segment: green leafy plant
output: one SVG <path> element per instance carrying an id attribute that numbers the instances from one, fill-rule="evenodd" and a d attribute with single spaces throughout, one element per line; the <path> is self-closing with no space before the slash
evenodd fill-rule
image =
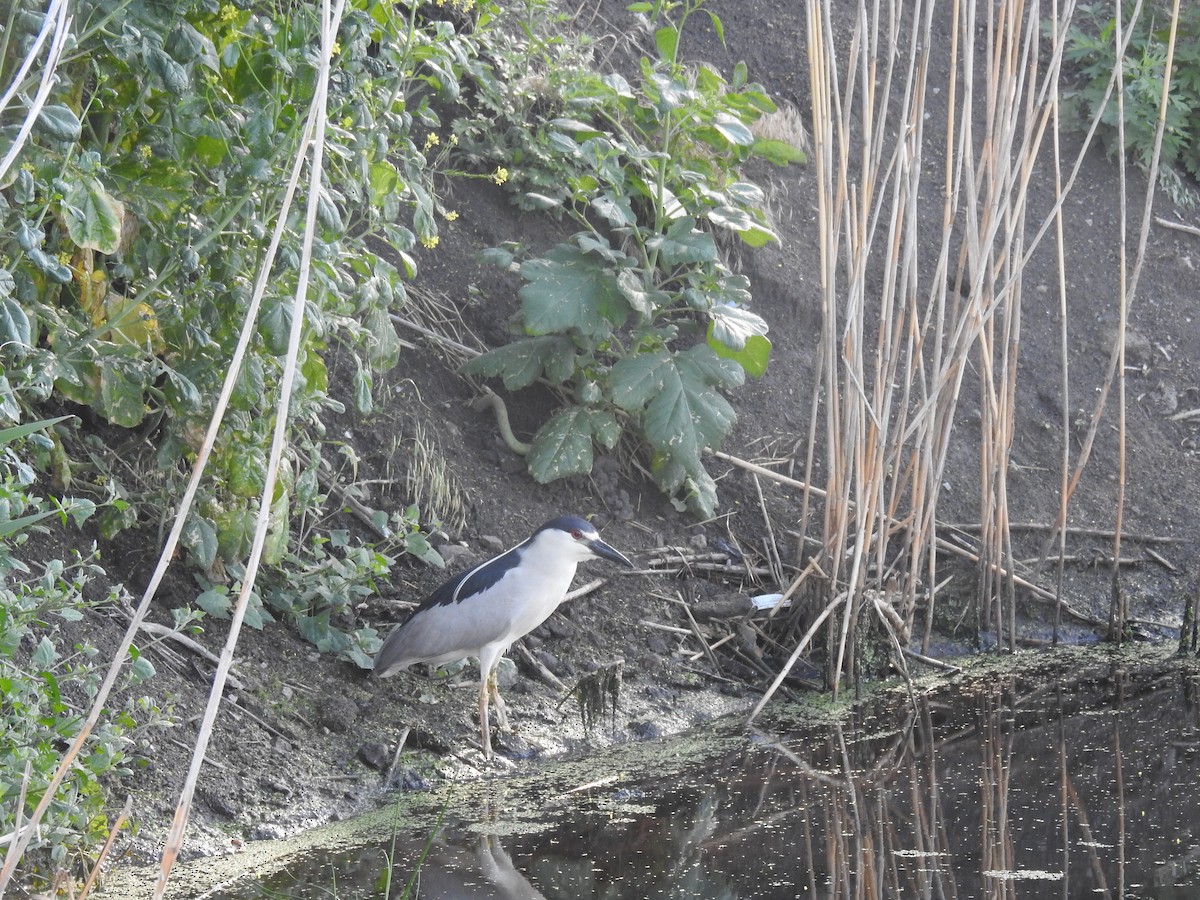
<path id="1" fill-rule="evenodd" d="M 1194 206 L 1197 200 L 1196 187 L 1185 183 L 1184 173 L 1200 180 L 1200 7 L 1185 3 L 1180 13 L 1161 154 L 1160 185 L 1181 205 Z M 1098 135 L 1111 156 L 1119 149 L 1117 98 L 1114 91 L 1105 105 L 1104 98 L 1116 63 L 1117 31 L 1111 4 L 1081 4 L 1076 13 L 1076 23 L 1068 32 L 1065 58 L 1074 65 L 1075 86 L 1064 92 L 1065 106 L 1079 128 L 1084 129 L 1102 108 Z M 1124 85 L 1124 148 L 1143 171 L 1148 170 L 1154 150 L 1167 52 L 1170 12 L 1168 4 L 1148 4 L 1139 19 L 1131 23 L 1128 48 L 1122 62 Z M 1133 3 L 1123 4 L 1123 16 L 1131 16 Z"/>
<path id="2" fill-rule="evenodd" d="M 72 42 L 56 72 L 57 83 L 17 164 L 0 186 L 0 425 L 19 422 L 46 401 L 79 403 L 112 429 L 104 446 L 67 436 L 53 449 L 64 471 L 81 455 L 94 476 L 87 483 L 106 499 L 99 526 L 105 538 L 171 509 L 200 443 L 230 356 L 315 89 L 318 8 L 253 2 L 150 4 L 126 0 L 81 0 L 73 5 Z M 359 414 L 372 411 L 374 376 L 398 364 L 401 346 L 389 315 L 404 304 L 417 244 L 436 245 L 440 209 L 433 184 L 438 150 L 425 140 L 439 126 L 438 108 L 458 95 L 461 70 L 487 36 L 495 5 L 461 1 L 436 8 L 377 0 L 350 0 L 339 32 L 329 102 L 326 164 L 298 385 L 291 408 L 304 459 L 319 460 L 325 418 L 352 405 Z M 300 260 L 302 212 L 294 211 L 270 280 L 256 336 L 183 539 L 191 561 L 214 582 L 246 555 L 253 529 Z M 313 472 L 298 463 L 279 479 L 265 561 L 279 566 L 299 557 L 291 528 L 326 499 Z M 17 0 L 12 16 L 0 21 L 0 84 L 13 80 L 41 27 L 44 3 Z M 324 360 L 335 351 L 351 361 L 352 377 L 337 400 Z M 138 452 L 119 456 L 107 448 L 135 437 L 134 428 L 155 442 L 131 441 Z M 39 73 L 35 65 L 17 97 L 28 97 Z M 7 150 L 16 128 L 0 129 L 0 151 Z M 470 28 L 454 28 L 449 15 L 471 19 Z"/>
<path id="3" fill-rule="evenodd" d="M 116 588 L 99 601 L 85 599 L 87 583 L 105 574 L 91 559 L 77 558 L 71 565 L 52 560 L 38 576 L 19 580 L 7 569 L 0 593 L 0 832 L 8 833 L 35 808 L 60 760 L 63 747 L 76 737 L 103 674 L 92 663 L 98 651 L 85 641 L 64 645 L 60 632 L 62 624 L 81 621 L 85 613 L 126 600 Z M 127 692 L 125 703 L 106 711 L 51 804 L 22 863 L 27 880 L 50 879 L 54 872 L 67 869 L 78 875 L 86 871 L 87 855 L 107 837 L 108 786 L 114 776 L 127 776 L 138 763 L 138 750 L 155 729 L 167 726 L 171 718 L 150 699 Z M 125 676 L 126 688 L 133 688 L 155 675 L 149 659 L 134 649 Z M 18 808 L 23 790 L 25 807 Z"/>
<path id="4" fill-rule="evenodd" d="M 651 18 L 658 56 L 642 59 L 637 83 L 564 60 L 563 50 L 531 39 L 510 53 L 538 60 L 526 68 L 548 72 L 537 92 L 507 94 L 503 78 L 476 78 L 488 118 L 455 122 L 469 159 L 499 161 L 525 207 L 559 211 L 583 230 L 539 256 L 520 260 L 512 247 L 492 249 L 486 257 L 498 266 L 517 266 L 525 284 L 520 293 L 523 339 L 485 354 L 463 367 L 467 373 L 501 377 L 509 390 L 527 387 L 540 377 L 567 389 L 570 401 L 534 434 L 528 458 L 529 471 L 540 483 L 591 470 L 595 445 L 611 450 L 630 428 L 650 445 L 652 473 L 663 489 L 706 516 L 716 507 L 716 487 L 703 462 L 703 450 L 718 446 L 737 419 L 723 392 L 765 372 L 770 350 L 767 323 L 749 308 L 750 282 L 725 262 L 729 240 L 757 248 L 776 239 L 768 221 L 764 191 L 741 175 L 742 166 L 755 156 L 781 164 L 802 159 L 800 152 L 783 141 L 757 138 L 752 125 L 777 107 L 739 64 L 728 82 L 712 66 L 683 64 L 678 49 L 688 18 L 702 10 L 702 0 L 636 4 L 630 8 Z M 719 36 L 722 20 L 703 9 Z"/>
<path id="5" fill-rule="evenodd" d="M 128 600 L 116 587 L 100 600 L 87 600 L 88 583 L 105 575 L 92 556 L 76 555 L 71 563 L 52 558 L 37 575 L 17 554 L 32 534 L 45 529 L 43 522 L 56 516 L 62 523 L 82 523 L 95 512 L 95 504 L 85 499 L 46 500 L 34 493 L 35 475 L 28 458 L 51 451 L 56 444 L 42 432 L 69 416 L 0 429 L 0 833 L 10 833 L 38 803 L 59 762 L 63 746 L 75 738 L 102 677 L 91 662 L 98 651 L 85 641 L 66 645 L 60 632 L 64 625 L 81 621 L 87 612 Z M 138 747 L 150 729 L 167 724 L 168 718 L 147 698 L 130 695 L 122 706 L 107 711 L 53 801 L 23 862 L 26 879 L 50 881 L 55 873 L 79 864 L 74 874 L 82 873 L 85 854 L 108 835 L 106 783 L 114 776 L 128 774 Z M 134 687 L 155 675 L 149 659 L 132 649 L 125 687 Z"/>

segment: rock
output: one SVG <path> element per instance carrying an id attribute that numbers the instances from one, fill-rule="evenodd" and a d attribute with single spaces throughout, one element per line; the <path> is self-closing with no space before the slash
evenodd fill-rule
<path id="1" fill-rule="evenodd" d="M 208 794 L 203 797 L 204 801 L 211 810 L 221 816 L 231 820 L 236 820 L 239 816 L 241 811 L 238 805 L 224 796 Z"/>
<path id="2" fill-rule="evenodd" d="M 260 785 L 270 791 L 276 793 L 288 796 L 293 792 L 292 787 L 278 778 L 268 776 L 260 779 Z"/>
<path id="3" fill-rule="evenodd" d="M 288 831 L 281 825 L 277 823 L 270 823 L 260 822 L 251 829 L 249 836 L 251 840 L 281 840 L 288 837 Z"/>
<path id="4" fill-rule="evenodd" d="M 357 720 L 359 716 L 359 709 L 357 704 L 348 697 L 342 696 L 327 698 L 317 711 L 317 723 L 335 734 L 342 734 L 348 731 Z"/>
<path id="5" fill-rule="evenodd" d="M 500 731 L 493 736 L 493 747 L 495 751 L 511 759 L 520 760 L 532 760 L 541 754 L 542 749 L 514 732 Z"/>
<path id="6" fill-rule="evenodd" d="M 401 772 L 397 778 L 393 778 L 391 788 L 400 790 L 411 791 L 426 791 L 430 790 L 430 784 L 422 775 L 415 770 L 410 768 L 406 768 Z"/>
<path id="7" fill-rule="evenodd" d="M 478 538 L 482 544 L 492 550 L 499 551 L 506 549 L 506 545 L 499 537 L 492 535 L 482 535 Z"/>
<path id="8" fill-rule="evenodd" d="M 641 722 L 630 723 L 629 730 L 635 739 L 644 741 L 657 739 L 663 736 L 663 731 L 657 723 L 648 720 Z"/>
<path id="9" fill-rule="evenodd" d="M 461 544 L 453 543 L 448 543 L 436 548 L 444 560 L 448 568 L 457 568 L 461 566 L 464 561 L 468 560 L 474 556 L 473 551 L 468 547 Z"/>
<path id="10" fill-rule="evenodd" d="M 660 634 L 656 632 L 650 634 L 646 639 L 646 645 L 649 650 L 661 657 L 665 657 L 669 656 L 671 652 L 671 648 L 666 639 Z"/>
<path id="11" fill-rule="evenodd" d="M 360 746 L 357 753 L 358 759 L 367 766 L 377 771 L 384 771 L 390 764 L 390 755 L 388 746 L 380 742 L 369 742 Z"/>

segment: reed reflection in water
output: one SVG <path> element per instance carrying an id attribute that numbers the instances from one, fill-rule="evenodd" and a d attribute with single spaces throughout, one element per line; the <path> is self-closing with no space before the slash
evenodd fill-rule
<path id="1" fill-rule="evenodd" d="M 1200 802 L 1200 730 L 1197 726 L 1196 679 L 1176 674 L 1151 679 L 1039 685 L 1010 677 L 941 697 L 861 710 L 849 723 L 779 735 L 755 732 L 743 748 L 680 778 L 628 772 L 600 788 L 537 798 L 534 809 L 510 810 L 495 804 L 478 822 L 460 821 L 440 832 L 420 872 L 420 897 L 574 898 L 749 897 L 894 898 L 1189 898 L 1200 896 Z M 261 884 L 267 896 L 320 896 L 336 872 L 339 898 L 372 896 L 383 854 L 378 846 L 306 860 Z M 415 832 L 396 849 L 393 883 L 403 886 L 422 851 L 425 832 Z M 353 871 L 369 876 L 354 894 Z M 228 896 L 264 896 L 245 890 Z"/>

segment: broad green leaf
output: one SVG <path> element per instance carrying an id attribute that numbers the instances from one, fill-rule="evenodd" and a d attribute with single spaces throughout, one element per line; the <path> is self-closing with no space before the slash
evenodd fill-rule
<path id="1" fill-rule="evenodd" d="M 251 548 L 256 522 L 256 513 L 252 510 L 241 505 L 221 511 L 217 516 L 215 523 L 216 554 L 223 560 L 239 560 L 245 557 Z"/>
<path id="2" fill-rule="evenodd" d="M 752 247 L 759 248 L 773 242 L 778 242 L 778 236 L 771 230 L 760 224 L 756 223 L 747 228 L 737 232 L 743 242 Z"/>
<path id="3" fill-rule="evenodd" d="M 710 342 L 715 341 L 732 350 L 741 350 L 750 336 L 767 334 L 769 330 L 768 323 L 755 313 L 741 307 L 715 305 L 709 310 L 710 322 L 708 334 Z"/>
<path id="4" fill-rule="evenodd" d="M 129 652 L 131 658 L 130 671 L 130 682 L 135 685 L 150 680 L 156 673 L 155 667 L 145 654 L 141 653 L 137 648 L 131 646 Z"/>
<path id="5" fill-rule="evenodd" d="M 668 456 L 689 475 L 696 479 L 704 471 L 701 456 L 705 448 L 718 446 L 736 420 L 736 413 L 717 388 L 739 385 L 744 377 L 741 368 L 734 362 L 720 358 L 706 345 L 698 345 L 683 353 L 673 354 L 666 350 L 626 357 L 615 364 L 610 373 L 611 396 L 617 405 L 631 412 L 641 411 L 644 430 L 647 438 L 655 449 Z"/>
<path id="6" fill-rule="evenodd" d="M 6 375 L 0 373 L 0 419 L 12 422 L 18 422 L 21 417 L 21 408 L 11 384 Z"/>
<path id="7" fill-rule="evenodd" d="M 31 657 L 31 661 L 36 669 L 43 670 L 51 669 L 57 657 L 57 651 L 52 641 L 47 636 L 43 635 L 37 645 Z"/>
<path id="8" fill-rule="evenodd" d="M 636 215 L 633 210 L 628 196 L 623 193 L 619 194 L 613 191 L 609 191 L 592 199 L 591 204 L 599 215 L 615 227 L 626 227 L 636 224 Z"/>
<path id="9" fill-rule="evenodd" d="M 772 346 L 768 338 L 760 334 L 755 334 L 748 337 L 740 349 L 734 349 L 712 337 L 712 324 L 710 323 L 708 344 L 718 356 L 737 362 L 749 376 L 759 379 L 766 371 Z"/>
<path id="10" fill-rule="evenodd" d="M 754 134 L 737 118 L 724 113 L 719 113 L 714 117 L 713 126 L 731 145 L 751 147 L 755 142 Z"/>
<path id="11" fill-rule="evenodd" d="M 559 410 L 534 435 L 527 461 L 530 474 L 538 482 L 544 484 L 565 476 L 590 473 L 593 461 L 591 412 L 583 407 L 571 406 Z"/>
<path id="12" fill-rule="evenodd" d="M 143 58 L 147 68 L 160 78 L 167 92 L 177 97 L 181 97 L 189 87 L 189 80 L 186 68 L 174 59 L 162 49 L 144 40 L 142 50 Z"/>
<path id="13" fill-rule="evenodd" d="M 379 371 L 389 371 L 399 362 L 401 346 L 394 324 L 387 310 L 381 307 L 377 307 L 370 310 L 363 321 L 368 333 L 367 356 L 372 366 Z"/>
<path id="14" fill-rule="evenodd" d="M 47 135 L 56 141 L 73 142 L 80 140 L 82 129 L 81 122 L 74 112 L 63 104 L 51 104 L 43 107 L 35 124 L 36 130 Z"/>
<path id="15" fill-rule="evenodd" d="M 620 272 L 617 281 L 622 294 L 634 311 L 647 320 L 651 319 L 659 308 L 665 308 L 670 305 L 671 300 L 670 295 L 656 288 L 646 288 L 641 279 L 634 271 L 626 269 Z"/>
<path id="16" fill-rule="evenodd" d="M 260 316 L 258 331 L 269 352 L 277 356 L 283 356 L 287 351 L 288 341 L 291 324 L 292 301 L 277 297 L 264 300 Z"/>
<path id="17" fill-rule="evenodd" d="M 124 205 L 109 195 L 96 177 L 86 176 L 71 184 L 63 203 L 63 215 L 71 240 L 79 247 L 95 250 L 106 255 L 116 254 L 120 246 L 121 229 L 125 214 Z"/>
<path id="18" fill-rule="evenodd" d="M 371 164 L 369 172 L 369 191 L 372 205 L 379 206 L 391 194 L 395 191 L 400 183 L 399 172 L 393 164 L 386 160 L 379 160 Z"/>
<path id="19" fill-rule="evenodd" d="M 708 233 L 696 229 L 695 220 L 690 217 L 683 217 L 672 222 L 665 234 L 652 237 L 645 243 L 649 249 L 658 251 L 662 262 L 670 266 L 688 263 L 716 262 L 718 256 L 715 243 Z"/>
<path id="20" fill-rule="evenodd" d="M 568 338 L 559 334 L 524 339 L 489 351 L 465 363 L 460 370 L 464 373 L 492 377 L 501 377 L 507 390 L 514 391 L 529 386 L 543 373 L 555 383 L 561 383 L 574 374 L 576 351 L 573 342 Z"/>
<path id="21" fill-rule="evenodd" d="M 715 225 L 739 232 L 749 228 L 756 224 L 753 218 L 745 210 L 730 206 L 719 206 L 710 210 L 705 214 L 707 219 Z"/>
<path id="22" fill-rule="evenodd" d="M 172 34 L 169 47 L 174 57 L 182 62 L 189 62 L 196 60 L 214 72 L 220 73 L 220 67 L 214 42 L 206 35 L 198 30 L 186 20 L 182 20 Z"/>
<path id="23" fill-rule="evenodd" d="M 514 263 L 514 254 L 510 251 L 501 247 L 492 247 L 479 252 L 476 258 L 482 264 L 491 265 L 501 269 L 506 269 Z"/>
<path id="24" fill-rule="evenodd" d="M 32 348 L 32 336 L 30 319 L 20 304 L 12 296 L 5 296 L 0 299 L 0 343 L 15 357 L 19 358 Z"/>
<path id="25" fill-rule="evenodd" d="M 785 141 L 774 139 L 756 139 L 751 148 L 754 154 L 778 166 L 783 166 L 793 163 L 807 163 L 807 156 L 802 150 Z"/>
<path id="26" fill-rule="evenodd" d="M 267 459 L 261 450 L 239 444 L 228 451 L 228 487 L 235 496 L 250 499 L 259 497 L 263 491 L 267 466 Z"/>
<path id="27" fill-rule="evenodd" d="M 132 367 L 124 365 L 113 359 L 101 361 L 100 370 L 100 388 L 102 412 L 111 423 L 125 427 L 133 427 L 139 424 L 145 416 L 145 408 L 143 396 L 144 385 L 141 380 L 132 377 Z"/>
<path id="28" fill-rule="evenodd" d="M 227 589 L 223 586 L 218 586 L 201 593 L 196 599 L 196 604 L 207 614 L 219 619 L 228 619 L 232 608 L 232 600 Z"/>
<path id="29" fill-rule="evenodd" d="M 655 43 L 661 59 L 669 61 L 675 61 L 679 38 L 679 32 L 677 28 L 670 26 L 659 27 L 655 32 Z"/>
<path id="30" fill-rule="evenodd" d="M 218 547 L 216 528 L 210 520 L 193 512 L 187 519 L 180 535 L 180 540 L 200 567 L 205 570 L 210 569 L 216 560 Z"/>
<path id="31" fill-rule="evenodd" d="M 203 134 L 196 138 L 193 150 L 198 160 L 211 169 L 219 165 L 228 157 L 229 147 L 227 141 L 217 135 Z"/>
<path id="32" fill-rule="evenodd" d="M 602 339 L 627 320 L 629 305 L 620 292 L 615 275 L 598 261 L 577 248 L 567 244 L 558 244 L 543 257 L 525 262 L 521 267 L 521 274 L 528 282 L 520 290 L 525 330 L 533 336 L 574 331 L 593 339 Z"/>
<path id="33" fill-rule="evenodd" d="M 618 419 L 610 410 L 590 410 L 590 425 L 595 441 L 606 449 L 611 450 L 615 447 L 621 436 L 622 428 Z"/>

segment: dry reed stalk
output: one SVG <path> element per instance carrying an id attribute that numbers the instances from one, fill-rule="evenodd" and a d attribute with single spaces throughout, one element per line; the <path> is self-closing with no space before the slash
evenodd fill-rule
<path id="1" fill-rule="evenodd" d="M 925 49 L 940 38 L 933 0 L 882 0 L 857 7 L 845 48 L 834 47 L 833 0 L 808 0 L 807 45 L 812 96 L 812 164 L 816 178 L 822 314 L 820 382 L 821 411 L 812 410 L 804 483 L 811 485 L 817 440 L 824 442 L 826 506 L 816 570 L 826 577 L 822 617 L 830 614 L 830 597 L 847 597 L 841 615 L 828 623 L 829 679 L 837 694 L 842 676 L 856 670 L 858 628 L 871 607 L 862 598 L 894 577 L 906 628 L 912 634 L 919 596 L 927 596 L 921 646 L 928 647 L 937 595 L 922 585 L 937 585 L 937 508 L 968 372 L 976 379 L 979 409 L 979 494 L 982 525 L 975 604 L 977 628 L 991 632 L 999 645 L 1015 648 L 1016 577 L 1008 479 L 1018 422 L 1017 396 L 1022 324 L 1023 272 L 1051 227 L 1056 231 L 1063 384 L 1068 377 L 1065 248 L 1062 210 L 1100 121 L 1097 113 L 1066 181 L 1058 138 L 1058 86 L 1066 34 L 1075 11 L 1075 2 L 1049 4 L 1052 39 L 1043 43 L 1039 30 L 1047 12 L 1039 0 L 953 0 L 949 71 L 932 73 Z M 922 204 L 924 138 L 934 77 L 945 78 L 946 122 L 930 125 L 944 136 L 940 240 L 934 245 L 917 230 L 928 212 Z M 1032 172 L 1045 144 L 1053 155 L 1055 206 L 1031 223 L 1029 205 Z M 1090 442 L 1070 478 L 1069 408 L 1064 389 L 1061 492 L 1058 528 L 1059 556 L 1066 556 L 1061 530 Z M 922 253 L 933 254 L 932 279 L 927 283 Z M 794 618 L 812 614 L 798 605 Z M 808 517 L 808 492 L 801 519 Z"/>
<path id="2" fill-rule="evenodd" d="M 153 898 L 159 900 L 164 896 L 172 868 L 182 848 L 195 790 L 219 709 L 240 631 L 254 586 L 268 530 L 272 499 L 287 440 L 291 394 L 297 370 L 315 234 L 318 203 L 321 190 L 329 76 L 334 43 L 344 7 L 344 0 L 338 0 L 335 9 L 331 0 L 322 0 L 320 50 L 315 92 L 309 112 L 310 140 L 301 144 L 293 171 L 296 178 L 311 147 L 309 192 L 291 326 L 276 405 L 274 428 L 255 530 L 238 598 L 231 615 L 228 634 L 213 680 L 208 701 L 197 736 L 191 763 L 164 846 Z"/>

